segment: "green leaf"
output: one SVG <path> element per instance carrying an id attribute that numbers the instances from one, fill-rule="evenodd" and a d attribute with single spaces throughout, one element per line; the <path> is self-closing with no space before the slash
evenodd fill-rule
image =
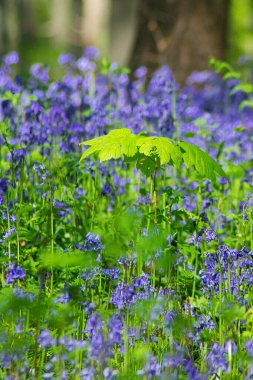
<path id="1" fill-rule="evenodd" d="M 233 131 L 236 132 L 243 132 L 247 130 L 247 128 L 243 126 L 240 126 L 233 128 Z"/>
<path id="2" fill-rule="evenodd" d="M 40 250 L 39 260 L 41 267 L 46 268 L 61 268 L 63 269 L 69 267 L 75 267 L 77 266 L 83 268 L 92 268 L 95 264 L 95 257 L 91 256 L 87 251 L 85 254 L 78 252 L 78 250 L 72 251 L 66 253 L 59 249 L 55 249 L 53 255 L 50 250 L 50 246 Z"/>
<path id="3" fill-rule="evenodd" d="M 229 72 L 233 72 L 232 66 L 226 62 L 224 61 L 218 60 L 212 57 L 209 61 L 209 65 L 218 73 L 224 75 L 228 73 Z"/>
<path id="4" fill-rule="evenodd" d="M 91 154 L 97 152 L 99 155 L 100 162 L 115 158 L 113 159 L 122 158 L 124 154 L 125 156 L 130 157 L 134 156 L 137 152 L 137 148 L 136 143 L 137 136 L 131 133 L 130 129 L 123 128 L 112 130 L 108 135 L 102 136 L 82 143 L 80 144 L 90 146 L 82 156 L 80 162 Z"/>
<path id="5" fill-rule="evenodd" d="M 242 110 L 247 107 L 252 108 L 253 108 L 253 101 L 251 100 L 245 100 L 241 102 L 239 108 L 239 110 Z"/>
<path id="6" fill-rule="evenodd" d="M 239 79 L 241 78 L 241 74 L 240 73 L 235 71 L 231 71 L 231 72 L 226 73 L 223 77 L 224 80 L 235 79 Z"/>
<path id="7" fill-rule="evenodd" d="M 185 138 L 190 138 L 195 136 L 195 133 L 193 132 L 186 132 L 184 135 Z"/>
<path id="8" fill-rule="evenodd" d="M 153 155 L 157 155 L 160 159 L 160 165 L 165 164 L 171 161 L 175 163 L 181 159 L 181 153 L 178 147 L 174 141 L 170 139 L 162 137 L 150 136 L 152 137 L 139 137 L 137 140 L 137 145 L 139 148 L 139 152 L 149 157 Z"/>
<path id="9" fill-rule="evenodd" d="M 112 158 L 117 159 L 117 158 L 130 157 L 137 160 L 137 166 L 147 177 L 152 175 L 155 169 L 164 164 L 168 164 L 174 166 L 179 166 L 183 160 L 187 167 L 194 166 L 199 173 L 205 177 L 215 180 L 217 174 L 221 176 L 226 176 L 220 165 L 198 147 L 182 141 L 178 143 L 171 139 L 163 137 L 151 136 L 139 136 L 132 134 L 130 130 L 126 128 L 112 130 L 108 135 L 102 136 L 82 143 L 80 144 L 90 146 L 82 156 L 80 162 L 85 158 L 94 153 L 98 153 L 99 158 L 101 162 Z"/>
<path id="10" fill-rule="evenodd" d="M 239 91 L 243 92 L 247 94 L 249 94 L 253 92 L 253 85 L 249 83 L 241 83 L 243 84 L 236 85 L 231 92 L 231 94 L 234 94 Z"/>
<path id="11" fill-rule="evenodd" d="M 183 160 L 187 168 L 194 166 L 197 171 L 203 176 L 215 181 L 216 175 L 219 175 L 226 178 L 226 175 L 222 168 L 220 164 L 219 164 L 206 153 L 196 146 L 190 144 L 180 140 L 179 145 L 183 152 Z"/>
<path id="12" fill-rule="evenodd" d="M 151 177 L 154 172 L 155 168 L 155 164 L 154 160 L 149 157 L 145 156 L 141 156 L 137 161 L 136 168 L 141 170 L 141 172 L 147 177 Z"/>

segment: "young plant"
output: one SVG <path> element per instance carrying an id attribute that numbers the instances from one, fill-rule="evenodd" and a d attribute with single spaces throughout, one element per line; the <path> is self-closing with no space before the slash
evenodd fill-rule
<path id="1" fill-rule="evenodd" d="M 126 128 L 112 130 L 106 135 L 83 142 L 80 144 L 90 146 L 83 154 L 79 162 L 92 154 L 97 152 L 100 162 L 112 159 L 125 158 L 136 161 L 136 167 L 147 177 L 151 177 L 153 181 L 153 187 L 154 219 L 155 225 L 157 222 L 157 201 L 156 178 L 157 171 L 160 169 L 161 165 L 168 164 L 179 168 L 183 162 L 187 168 L 194 166 L 196 171 L 204 177 L 208 178 L 214 182 L 217 175 L 227 177 L 221 166 L 206 153 L 196 146 L 183 141 L 175 141 L 169 138 L 163 137 L 136 135 Z"/>

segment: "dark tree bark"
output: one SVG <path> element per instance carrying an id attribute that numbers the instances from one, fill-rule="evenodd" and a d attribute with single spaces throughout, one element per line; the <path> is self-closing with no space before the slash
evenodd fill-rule
<path id="1" fill-rule="evenodd" d="M 142 65 L 146 65 L 150 73 L 161 65 L 168 64 L 174 73 L 176 78 L 179 83 L 183 84 L 190 73 L 194 70 L 202 70 L 208 67 L 209 58 L 213 56 L 218 59 L 223 59 L 227 40 L 227 32 L 229 12 L 229 4 L 230 0 L 139 0 L 138 20 L 137 33 L 130 62 L 130 66 L 133 70 Z"/>

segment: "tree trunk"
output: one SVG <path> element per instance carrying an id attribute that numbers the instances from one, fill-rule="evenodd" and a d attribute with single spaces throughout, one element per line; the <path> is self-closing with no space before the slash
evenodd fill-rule
<path id="1" fill-rule="evenodd" d="M 134 0 L 128 0 L 124 1 L 120 0 L 112 0 L 112 5 L 110 27 L 110 57 L 112 61 L 115 61 L 121 65 L 127 65 L 129 57 L 132 47 L 132 43 L 135 36 L 137 12 L 138 1 Z M 124 48 L 122 48 L 122 41 L 124 41 Z"/>
<path id="2" fill-rule="evenodd" d="M 212 55 L 219 60 L 223 58 L 227 40 L 227 31 L 229 11 L 229 0 L 139 0 L 138 21 L 137 33 L 130 63 L 130 66 L 133 70 L 142 65 L 146 65 L 150 73 L 161 65 L 168 64 L 171 68 L 175 75 L 176 79 L 180 84 L 184 83 L 188 75 L 194 70 L 202 70 L 207 68 L 209 59 Z"/>
<path id="3" fill-rule="evenodd" d="M 67 46 L 71 41 L 71 35 L 72 31 L 70 27 L 71 23 L 71 12 L 72 4 L 71 0 L 52 0 L 50 9 L 51 17 L 51 21 L 49 30 L 50 36 L 53 36 L 57 43 L 63 45 Z"/>
<path id="4" fill-rule="evenodd" d="M 17 48 L 17 41 L 19 36 L 18 21 L 17 5 L 15 0 L 0 0 L 0 53 L 5 53 L 9 51 Z"/>
<path id="5" fill-rule="evenodd" d="M 100 50 L 101 54 L 108 54 L 109 46 L 109 28 L 110 20 L 111 4 L 111 0 L 83 0 L 83 13 L 81 31 L 82 29 L 82 40 L 84 45 L 94 45 Z"/>

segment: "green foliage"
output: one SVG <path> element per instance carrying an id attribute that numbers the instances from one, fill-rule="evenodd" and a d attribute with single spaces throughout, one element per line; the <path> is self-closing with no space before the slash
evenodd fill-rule
<path id="1" fill-rule="evenodd" d="M 249 94 L 253 92 L 253 85 L 249 83 L 242 83 L 237 85 L 236 85 L 231 92 L 231 94 L 233 94 L 239 91 L 244 93 Z"/>
<path id="2" fill-rule="evenodd" d="M 161 137 L 152 136 L 150 137 L 142 136 L 137 139 L 137 144 L 140 153 L 143 153 L 146 157 L 158 156 L 160 160 L 160 165 L 168 163 L 175 164 L 180 160 L 181 156 L 180 149 L 173 140 L 167 138 Z"/>
<path id="3" fill-rule="evenodd" d="M 215 70 L 218 74 L 222 75 L 223 79 L 225 80 L 236 79 L 240 79 L 241 75 L 238 71 L 235 71 L 231 65 L 224 61 L 218 60 L 212 57 L 209 62 L 210 67 Z"/>
<path id="4" fill-rule="evenodd" d="M 187 167 L 195 166 L 195 169 L 203 176 L 215 181 L 216 175 L 225 177 L 226 176 L 223 170 L 219 164 L 215 161 L 207 154 L 197 147 L 188 143 L 182 141 L 178 143 L 183 150 L 183 161 Z"/>
<path id="5" fill-rule="evenodd" d="M 100 161 L 110 160 L 112 158 L 117 159 L 127 157 L 136 159 L 137 163 L 137 168 L 141 170 L 147 177 L 152 175 L 161 165 L 166 164 L 173 166 L 178 166 L 183 163 L 188 167 L 194 166 L 197 172 L 215 182 L 216 175 L 226 176 L 220 165 L 198 147 L 183 141 L 177 142 L 171 139 L 163 137 L 151 136 L 150 137 L 137 135 L 132 134 L 130 130 L 126 128 L 112 130 L 108 135 L 95 138 L 80 144 L 90 146 L 81 157 L 80 162 L 87 157 L 94 153 L 97 153 Z"/>
<path id="6" fill-rule="evenodd" d="M 137 139 L 136 135 L 131 134 L 131 131 L 125 128 L 112 130 L 108 135 L 103 136 L 81 143 L 84 145 L 90 146 L 82 156 L 80 160 L 81 161 L 93 153 L 97 152 L 99 155 L 100 162 L 113 158 L 115 159 L 123 157 L 123 155 L 130 157 L 134 156 L 137 152 L 137 144 L 136 146 Z"/>
<path id="7" fill-rule="evenodd" d="M 142 173 L 147 177 L 151 177 L 155 170 L 155 164 L 154 160 L 149 157 L 145 156 L 142 157 L 141 157 L 137 160 L 136 167 L 137 169 L 141 170 Z"/>
<path id="8" fill-rule="evenodd" d="M 241 110 L 247 107 L 252 108 L 253 108 L 253 100 L 244 100 L 246 101 L 242 101 L 239 108 Z"/>
<path id="9" fill-rule="evenodd" d="M 43 268 L 61 268 L 63 269 L 72 267 L 87 268 L 95 266 L 95 259 L 91 256 L 87 252 L 85 256 L 82 252 L 75 251 L 66 253 L 59 249 L 55 249 L 53 256 L 50 250 L 50 247 L 48 247 L 41 251 L 39 259 L 40 261 L 40 266 Z"/>

